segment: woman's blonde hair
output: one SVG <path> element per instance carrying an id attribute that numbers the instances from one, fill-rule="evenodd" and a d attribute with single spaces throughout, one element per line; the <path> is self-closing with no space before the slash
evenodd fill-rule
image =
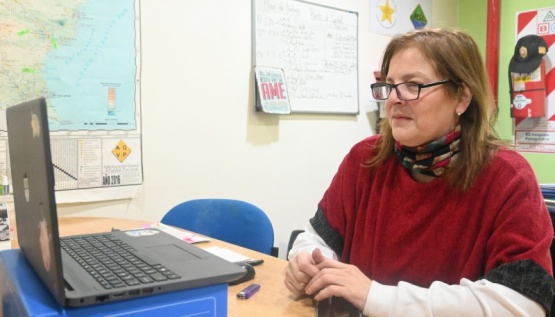
<path id="1" fill-rule="evenodd" d="M 408 48 L 417 48 L 425 58 L 431 62 L 440 78 L 452 80 L 452 84 L 446 86 L 451 95 L 456 96 L 462 93 L 463 87 L 467 87 L 472 94 L 472 98 L 466 111 L 460 115 L 460 121 L 462 133 L 461 142 L 459 148 L 460 152 L 452 167 L 445 172 L 444 176 L 453 188 L 464 191 L 471 186 L 481 170 L 491 159 L 494 153 L 504 144 L 499 138 L 494 129 L 497 113 L 489 80 L 478 48 L 474 40 L 467 34 L 458 30 L 440 29 L 421 29 L 394 37 L 385 49 L 381 69 L 381 78 L 387 78 L 391 60 L 394 54 L 401 50 Z M 371 167 L 379 165 L 392 155 L 394 151 L 394 141 L 389 120 L 385 119 L 380 122 L 379 128 L 381 137 L 374 150 L 376 154 L 366 163 Z"/>

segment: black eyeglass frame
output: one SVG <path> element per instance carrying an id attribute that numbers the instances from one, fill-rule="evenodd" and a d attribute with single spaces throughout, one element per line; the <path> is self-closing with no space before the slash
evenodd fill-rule
<path id="1" fill-rule="evenodd" d="M 409 82 L 404 82 L 396 84 L 392 84 L 384 83 L 380 82 L 371 84 L 372 95 L 376 101 L 377 100 L 383 101 L 388 99 L 394 88 L 397 94 L 397 95 L 400 100 L 409 101 L 417 100 L 420 96 L 421 89 L 431 87 L 448 83 L 453 81 L 449 79 L 444 80 L 425 84 Z M 409 84 L 418 87 L 418 90 L 415 98 L 410 99 L 406 99 L 402 96 L 397 87 L 401 85 L 406 85 Z M 389 92 L 386 97 L 377 98 L 374 93 L 374 87 L 389 87 Z"/>

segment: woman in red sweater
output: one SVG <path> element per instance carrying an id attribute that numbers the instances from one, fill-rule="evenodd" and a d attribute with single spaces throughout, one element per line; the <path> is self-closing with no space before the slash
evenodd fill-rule
<path id="1" fill-rule="evenodd" d="M 545 316 L 552 304 L 554 283 L 549 248 L 553 238 L 553 228 L 534 173 L 525 159 L 501 141 L 493 130 L 496 114 L 492 94 L 479 50 L 471 37 L 461 31 L 425 29 L 394 37 L 385 50 L 381 70 L 382 82 L 371 85 L 375 100 L 384 100 L 387 118 L 380 123 L 380 134 L 361 141 L 347 154 L 319 204 L 317 211 L 295 243 L 289 255 L 289 263 L 284 282 L 293 293 L 314 295 L 317 301 L 334 296 L 343 297 L 368 316 Z"/>

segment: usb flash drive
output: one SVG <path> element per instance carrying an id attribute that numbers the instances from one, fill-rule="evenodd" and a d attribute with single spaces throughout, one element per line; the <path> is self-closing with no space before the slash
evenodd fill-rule
<path id="1" fill-rule="evenodd" d="M 248 299 L 253 295 L 260 289 L 260 285 L 258 284 L 252 284 L 250 285 L 241 291 L 236 294 L 237 298 L 242 299 Z"/>

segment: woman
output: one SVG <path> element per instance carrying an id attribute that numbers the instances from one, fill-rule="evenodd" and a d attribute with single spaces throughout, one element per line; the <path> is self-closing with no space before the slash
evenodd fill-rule
<path id="1" fill-rule="evenodd" d="M 385 100 L 387 119 L 381 122 L 380 135 L 370 137 L 355 145 L 344 159 L 304 233 L 298 236 L 289 255 L 289 263 L 284 282 L 292 293 L 315 295 L 316 301 L 335 296 L 346 298 L 367 316 L 545 316 L 552 302 L 553 274 L 549 249 L 553 236 L 553 228 L 534 173 L 525 158 L 502 144 L 493 129 L 495 117 L 492 95 L 479 51 L 471 37 L 461 31 L 425 29 L 394 37 L 385 50 L 381 70 L 382 82 L 371 85 L 374 99 Z"/>

